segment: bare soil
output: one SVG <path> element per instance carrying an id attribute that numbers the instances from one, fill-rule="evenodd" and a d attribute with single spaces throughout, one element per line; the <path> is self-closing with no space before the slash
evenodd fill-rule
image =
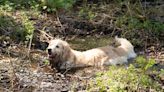
<path id="1" fill-rule="evenodd" d="M 1 78 L 0 83 L 0 90 L 4 92 L 12 91 L 17 92 L 62 92 L 75 91 L 73 92 L 82 91 L 86 91 L 89 84 L 89 80 L 93 79 L 95 76 L 96 72 L 101 71 L 106 71 L 106 69 L 103 70 L 96 67 L 93 67 L 81 69 L 75 69 L 70 71 L 66 71 L 58 72 L 50 68 L 50 66 L 44 64 L 43 62 L 47 59 L 47 55 L 46 51 L 35 49 L 31 50 L 30 56 L 27 56 L 28 49 L 26 47 L 19 45 L 15 44 L 15 45 L 4 48 L 1 49 L 0 56 L 0 74 Z M 159 51 L 155 51 L 156 48 L 152 47 L 151 47 L 146 50 L 146 52 L 139 52 L 137 53 L 141 55 L 145 55 L 148 57 L 154 58 L 157 62 L 156 66 L 154 67 L 158 67 L 159 70 L 163 68 L 164 62 L 164 55 L 163 48 Z M 164 83 L 164 81 L 161 77 L 161 80 L 157 80 L 162 83 Z M 156 78 L 156 75 L 152 74 L 152 78 Z"/>

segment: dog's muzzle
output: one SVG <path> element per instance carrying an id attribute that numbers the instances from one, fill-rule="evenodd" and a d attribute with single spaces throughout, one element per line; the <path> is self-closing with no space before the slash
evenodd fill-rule
<path id="1" fill-rule="evenodd" d="M 55 55 L 52 51 L 52 49 L 48 49 L 48 55 L 49 59 L 51 59 L 55 58 Z"/>
<path id="2" fill-rule="evenodd" d="M 48 49 L 48 54 L 51 55 L 52 55 L 52 49 Z"/>
<path id="3" fill-rule="evenodd" d="M 58 56 L 57 58 L 57 54 L 52 52 L 52 49 L 47 49 L 48 53 L 49 60 L 50 62 L 51 68 L 57 68 L 55 69 L 60 70 L 61 62 L 60 60 L 57 60 Z"/>

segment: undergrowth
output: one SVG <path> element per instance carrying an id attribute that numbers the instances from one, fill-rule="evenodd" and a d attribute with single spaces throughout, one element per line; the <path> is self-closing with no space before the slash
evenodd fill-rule
<path id="1" fill-rule="evenodd" d="M 147 36 L 161 37 L 164 32 L 164 24 L 158 21 L 153 20 L 148 17 L 149 11 L 145 9 L 143 9 L 143 5 L 141 4 L 141 0 L 111 0 L 111 2 L 108 2 L 109 6 L 108 7 L 106 3 L 102 3 L 99 5 L 92 4 L 81 6 L 79 12 L 78 10 L 77 16 L 85 20 L 85 19 L 90 21 L 95 20 L 98 15 L 104 13 L 110 16 L 114 27 L 118 28 L 122 30 L 122 36 L 127 38 L 138 38 L 133 42 L 141 46 L 142 42 L 139 38 Z M 49 12 L 53 13 L 61 9 L 71 10 L 76 1 L 77 0 L 0 0 L 0 38 L 5 35 L 11 37 L 11 39 L 16 39 L 18 42 L 23 41 L 30 43 L 30 46 L 33 38 L 33 34 L 35 29 L 35 21 L 30 19 L 32 16 L 38 18 L 41 13 L 43 11 Z M 161 85 L 158 81 L 153 80 L 149 75 L 150 71 L 157 73 L 156 77 L 157 79 L 164 76 L 164 70 L 162 69 L 159 71 L 152 69 L 155 64 L 155 59 L 146 59 L 143 57 L 138 57 L 135 61 L 137 62 L 132 65 L 132 64 L 127 68 L 120 66 L 110 66 L 108 72 L 101 72 L 97 73 L 96 77 L 90 82 L 87 88 L 88 91 L 98 91 L 102 92 L 106 91 L 115 92 L 122 92 L 127 91 L 131 92 L 136 91 L 140 92 L 141 91 L 155 91 L 159 92 L 162 90 Z M 96 41 L 92 41 L 96 43 L 91 45 L 92 47 L 97 45 Z M 47 63 L 47 61 L 44 62 Z M 105 1 L 107 0 L 102 0 Z M 89 48 L 91 47 L 86 47 Z"/>
<path id="2" fill-rule="evenodd" d="M 6 34 L 4 35 L 9 36 L 14 39 L 18 41 L 23 41 L 31 39 L 32 33 L 33 35 L 34 27 L 34 22 L 29 20 L 29 16 L 27 16 L 27 12 L 18 12 L 20 13 L 19 18 L 20 19 L 18 19 L 9 12 L 7 12 L 3 10 L 0 11 L 1 12 L 0 15 L 0 30 L 1 28 L 2 32 L 6 33 L 10 33 L 11 34 Z"/>
<path id="3" fill-rule="evenodd" d="M 111 25 L 115 28 L 112 30 L 117 29 L 122 30 L 121 33 L 121 37 L 123 37 L 127 38 L 132 41 L 133 44 L 136 45 L 142 45 L 142 43 L 146 43 L 145 41 L 146 37 L 149 37 L 151 43 L 155 41 L 158 42 L 156 41 L 162 40 L 161 38 L 164 34 L 164 26 L 163 22 L 162 22 L 156 18 L 157 17 L 156 15 L 161 13 L 161 10 L 154 5 L 155 6 L 154 9 L 152 9 L 150 8 L 154 6 L 148 5 L 144 5 L 148 2 L 152 2 L 155 4 L 159 2 L 161 0 L 154 1 L 150 1 L 148 0 L 147 2 L 142 0 L 117 0 L 105 1 L 105 0 L 102 2 L 98 2 L 97 0 L 97 3 L 91 1 L 89 2 L 88 0 L 88 4 L 82 4 L 79 9 L 79 14 L 78 12 L 79 17 L 83 20 L 87 20 L 91 22 L 94 21 L 100 21 L 100 24 L 102 24 L 107 21 L 109 22 L 105 23 L 110 26 Z M 142 38 L 142 40 L 141 40 L 137 38 Z M 152 18 L 153 15 L 155 18 Z M 104 13 L 105 15 L 105 16 L 103 15 Z M 101 17 L 101 19 L 98 18 Z M 104 21 L 103 19 L 104 17 Z"/>
<path id="4" fill-rule="evenodd" d="M 109 24 L 109 25 L 113 25 L 115 29 L 121 29 L 121 36 L 123 37 L 130 38 L 134 38 L 134 39 L 130 39 L 134 44 L 135 45 L 139 45 L 144 42 L 140 40 L 136 39 L 137 38 L 144 36 L 159 38 L 164 34 L 163 29 L 164 31 L 164 24 L 158 21 L 153 20 L 149 18 L 149 14 L 154 12 L 154 10 L 150 10 L 143 5 L 142 0 L 136 0 L 138 1 L 132 0 L 113 0 L 109 1 L 103 0 L 102 2 L 98 1 L 92 1 L 84 0 L 80 6 L 74 6 L 79 9 L 77 16 L 83 20 L 87 20 L 91 21 L 95 20 L 98 21 L 102 19 L 95 19 L 99 16 L 101 16 L 104 21 L 108 21 L 113 24 Z M 63 9 L 71 11 L 71 9 L 74 5 L 80 1 L 76 0 L 24 0 L 1 0 L 0 3 L 0 7 L 1 13 L 7 13 L 5 12 L 12 14 L 12 13 L 17 11 L 22 12 L 29 11 L 29 13 L 33 11 L 40 12 L 40 11 L 44 11 L 53 13 L 59 11 Z M 28 14 L 24 14 L 21 16 L 26 18 L 21 18 L 22 20 L 22 25 L 25 28 L 21 29 L 20 29 L 19 25 L 15 25 L 13 26 L 18 26 L 17 30 L 28 30 L 26 31 L 19 31 L 15 34 L 19 34 L 23 36 L 21 37 L 25 37 L 29 38 L 29 34 L 31 34 L 30 30 L 33 29 L 32 27 L 34 23 L 30 20 L 27 18 L 29 18 Z M 106 20 L 103 14 L 105 14 L 112 19 Z M 114 21 L 112 22 L 109 21 Z"/>
<path id="5" fill-rule="evenodd" d="M 75 0 L 1 0 L 0 3 L 1 7 L 2 5 L 5 10 L 6 6 L 8 9 L 10 6 L 10 9 L 15 10 L 20 10 L 24 9 L 22 10 L 33 9 L 44 10 L 48 12 L 55 12 L 59 9 L 70 9 L 73 5 L 75 2 Z"/>
<path id="6" fill-rule="evenodd" d="M 136 62 L 134 65 L 130 64 L 128 68 L 126 68 L 123 66 L 110 66 L 108 71 L 106 72 L 101 72 L 97 73 L 96 77 L 89 83 L 88 90 L 90 92 L 96 91 L 101 92 L 135 92 L 148 91 L 159 92 L 162 90 L 161 85 L 159 82 L 153 80 L 149 75 L 150 71 L 156 72 L 158 72 L 152 69 L 153 65 L 154 67 L 155 61 L 156 60 L 150 59 L 148 60 L 143 57 L 139 56 L 136 60 Z M 163 72 L 162 68 L 161 71 L 159 71 L 157 76 L 161 75 Z"/>
<path id="7" fill-rule="evenodd" d="M 75 0 L 41 0 L 41 4 L 40 5 L 41 9 L 46 10 L 48 12 L 54 12 L 60 9 L 66 9 L 67 10 L 71 8 L 75 2 Z"/>
<path id="8" fill-rule="evenodd" d="M 33 31 L 35 30 L 35 25 L 34 27 L 35 22 L 29 18 L 33 17 L 32 18 L 34 17 L 38 19 L 41 13 L 41 11 L 52 12 L 57 12 L 57 10 L 62 9 L 68 9 L 72 7 L 75 1 L 76 0 L 1 0 L 0 3 L 0 28 L 2 31 L 1 35 L 4 31 L 5 34 L 7 31 L 11 34 L 6 34 L 10 37 L 17 40 L 18 41 L 27 41 L 31 40 L 33 35 Z"/>

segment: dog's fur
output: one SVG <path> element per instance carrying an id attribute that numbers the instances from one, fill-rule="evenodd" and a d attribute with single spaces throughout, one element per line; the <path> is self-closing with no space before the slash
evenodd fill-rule
<path id="1" fill-rule="evenodd" d="M 51 66 L 59 69 L 63 69 L 79 67 L 94 66 L 112 65 L 123 64 L 128 62 L 128 59 L 137 57 L 136 56 L 136 53 L 134 52 L 134 48 L 132 44 L 126 39 L 125 38 L 121 38 L 115 37 L 116 42 L 117 42 L 121 45 L 117 47 L 109 46 L 101 47 L 92 49 L 90 50 L 84 51 L 82 52 L 71 49 L 71 48 L 67 42 L 59 39 L 51 40 L 49 43 L 48 50 L 49 58 Z"/>

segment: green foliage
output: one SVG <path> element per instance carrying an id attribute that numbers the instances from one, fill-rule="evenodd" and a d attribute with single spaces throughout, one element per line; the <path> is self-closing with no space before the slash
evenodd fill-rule
<path id="1" fill-rule="evenodd" d="M 0 7 L 3 7 L 3 9 L 8 10 L 28 9 L 37 9 L 46 10 L 48 12 L 53 12 L 59 9 L 68 9 L 72 7 L 75 2 L 75 0 L 1 0 L 0 3 Z"/>
<path id="2" fill-rule="evenodd" d="M 153 34 L 157 36 L 158 36 L 163 32 L 164 28 L 164 24 L 156 21 L 146 20 L 141 20 L 137 18 L 128 16 L 120 16 L 122 17 L 118 17 L 115 23 L 115 24 L 118 28 L 122 28 L 126 30 L 141 30 L 143 29 L 148 32 L 149 31 L 153 32 L 151 33 Z"/>
<path id="3" fill-rule="evenodd" d="M 159 22 L 147 20 L 146 22 L 145 20 L 143 24 L 145 29 L 147 30 L 151 30 L 154 34 L 158 36 L 159 35 L 163 32 L 164 28 L 164 24 Z"/>
<path id="4" fill-rule="evenodd" d="M 5 4 L 3 1 L 3 4 L 1 0 L 0 4 L 0 8 L 1 12 L 2 10 L 11 11 L 14 9 L 10 6 L 13 4 L 9 3 L 6 2 Z M 4 1 L 5 1 L 6 0 L 4 0 Z"/>
<path id="5" fill-rule="evenodd" d="M 7 15 L 5 15 L 1 13 L 0 16 L 0 30 L 2 30 L 2 32 L 5 31 L 3 32 L 8 31 L 9 33 L 11 34 L 9 34 L 11 38 L 17 38 L 17 40 L 22 39 L 20 38 L 24 38 L 25 34 L 26 34 L 25 31 L 22 30 L 25 30 L 20 27 L 22 26 L 19 26 L 19 24 L 15 22 L 15 21 L 11 16 Z"/>
<path id="6" fill-rule="evenodd" d="M 61 8 L 65 9 L 68 9 L 72 7 L 75 1 L 76 0 L 41 0 L 41 5 L 42 9 L 49 11 L 47 12 L 55 11 L 59 9 L 63 9 Z"/>
<path id="7" fill-rule="evenodd" d="M 49 65 L 49 59 L 48 61 L 47 59 L 43 61 L 45 65 Z"/>
<path id="8" fill-rule="evenodd" d="M 155 60 L 154 59 L 150 59 L 148 60 L 143 57 L 144 56 L 139 56 L 138 58 L 137 56 L 136 62 L 137 66 L 141 68 L 146 71 L 146 70 L 150 68 L 155 64 Z"/>
<path id="9" fill-rule="evenodd" d="M 9 27 L 7 26 L 10 25 L 10 27 L 14 27 L 15 25 L 13 24 L 15 24 L 12 18 L 8 16 L 4 16 L 3 14 L 0 14 L 0 27 L 3 31 L 4 30 Z"/>
<path id="10" fill-rule="evenodd" d="M 25 30 L 26 34 L 25 39 L 26 37 L 26 40 L 32 39 L 34 28 L 35 30 L 34 26 L 34 22 L 29 20 L 29 19 L 26 13 L 22 12 L 21 16 L 22 24 Z"/>
<path id="11" fill-rule="evenodd" d="M 9 34 L 7 35 L 9 36 L 17 41 L 23 41 L 31 39 L 33 34 L 34 28 L 34 22 L 30 20 L 29 19 L 28 14 L 27 16 L 28 12 L 20 12 L 19 17 L 19 19 L 15 19 L 15 16 L 12 16 L 11 13 L 5 10 L 0 10 L 0 30 L 4 31 L 6 34 L 7 30 Z"/>
<path id="12" fill-rule="evenodd" d="M 147 60 L 146 59 L 142 57 L 138 57 L 136 61 L 137 63 L 140 67 L 136 68 L 135 66 L 131 64 L 128 68 L 128 69 L 122 66 L 110 66 L 108 71 L 106 72 L 101 72 L 97 73 L 96 77 L 90 83 L 88 89 L 88 91 L 92 91 L 90 92 L 97 90 L 99 92 L 105 92 L 103 91 L 112 92 L 131 92 L 138 91 L 136 92 L 143 90 L 141 91 L 145 91 L 148 89 L 146 88 L 151 88 L 153 90 L 158 92 L 159 91 L 162 89 L 159 83 L 152 80 L 150 76 L 145 73 L 149 68 L 153 66 L 155 62 L 154 61 L 153 59 Z"/>
<path id="13" fill-rule="evenodd" d="M 161 69 L 160 72 L 159 77 L 162 78 L 163 78 L 164 74 L 164 69 Z"/>
<path id="14" fill-rule="evenodd" d="M 81 10 L 79 12 L 78 16 L 85 19 L 91 20 L 95 18 L 96 17 L 96 13 L 92 11 L 93 10 L 88 7 L 85 7 L 81 8 Z"/>
<path id="15" fill-rule="evenodd" d="M 12 10 L 17 9 L 24 9 L 35 8 L 39 7 L 39 0 L 1 0 L 0 3 L 0 5 L 4 7 L 4 6 L 7 7 L 11 7 L 11 9 L 14 9 Z"/>

